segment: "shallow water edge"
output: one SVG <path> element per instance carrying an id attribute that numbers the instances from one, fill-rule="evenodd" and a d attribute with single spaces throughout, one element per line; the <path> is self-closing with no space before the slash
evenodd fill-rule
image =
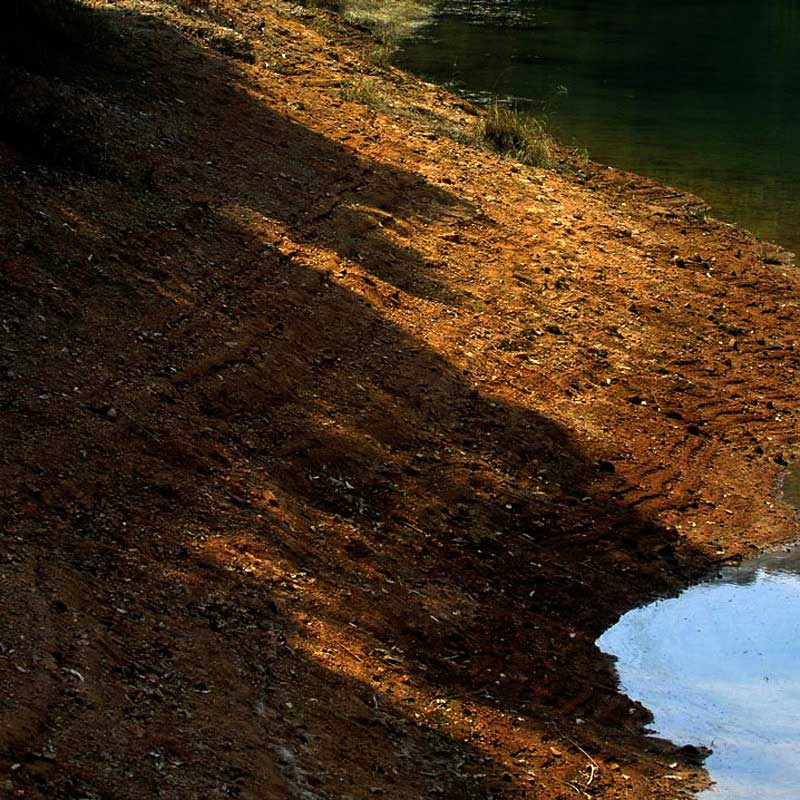
<path id="1" fill-rule="evenodd" d="M 628 612 L 596 641 L 599 648 L 614 658 L 622 691 L 653 712 L 652 734 L 710 753 L 705 764 L 714 785 L 698 796 L 712 800 L 750 800 L 755 797 L 789 800 L 796 797 L 800 780 L 800 562 L 800 547 L 794 545 L 768 551 L 735 567 L 724 567 L 714 576 L 670 598 L 659 600 Z M 800 470 L 796 466 L 785 474 L 781 483 L 783 498 L 794 505 L 800 491 Z"/>

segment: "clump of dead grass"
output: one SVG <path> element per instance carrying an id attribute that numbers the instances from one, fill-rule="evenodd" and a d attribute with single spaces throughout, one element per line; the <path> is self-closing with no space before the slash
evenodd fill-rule
<path id="1" fill-rule="evenodd" d="M 361 103 L 375 109 L 385 108 L 386 104 L 386 96 L 379 81 L 374 78 L 367 76 L 358 76 L 353 79 L 343 84 L 339 90 L 339 96 L 346 101 Z"/>
<path id="2" fill-rule="evenodd" d="M 476 137 L 478 141 L 493 150 L 507 155 L 527 165 L 545 167 L 552 164 L 554 149 L 554 141 L 547 131 L 543 122 L 534 116 L 522 113 L 510 107 L 495 103 L 481 117 L 476 126 Z"/>
<path id="3" fill-rule="evenodd" d="M 431 10 L 430 5 L 422 0 L 341 0 L 341 14 L 350 21 L 368 28 L 379 41 L 386 45 L 395 45 L 428 17 Z"/>
<path id="4" fill-rule="evenodd" d="M 368 59 L 373 66 L 387 67 L 401 40 L 428 18 L 432 10 L 432 4 L 425 0 L 304 0 L 306 5 L 333 11 L 354 24 L 368 29 L 377 41 L 377 45 L 368 53 Z"/>

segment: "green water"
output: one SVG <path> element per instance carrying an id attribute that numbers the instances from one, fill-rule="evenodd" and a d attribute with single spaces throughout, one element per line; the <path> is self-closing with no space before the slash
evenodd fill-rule
<path id="1" fill-rule="evenodd" d="M 546 113 L 550 125 L 562 140 L 587 148 L 591 159 L 638 172 L 701 195 L 712 207 L 715 215 L 800 251 L 800 2 L 796 0 L 719 0 L 715 2 L 590 0 L 441 0 L 436 16 L 400 53 L 399 64 L 439 83 L 451 83 L 472 98 L 513 97 L 520 106 Z"/>

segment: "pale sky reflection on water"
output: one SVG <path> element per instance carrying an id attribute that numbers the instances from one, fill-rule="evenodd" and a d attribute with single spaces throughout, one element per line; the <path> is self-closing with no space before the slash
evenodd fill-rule
<path id="1" fill-rule="evenodd" d="M 718 580 L 692 587 L 678 597 L 660 601 L 628 613 L 596 642 L 601 650 L 616 656 L 621 685 L 629 696 L 643 703 L 655 715 L 652 727 L 657 734 L 681 744 L 705 745 L 714 751 L 705 763 L 716 786 L 699 796 L 710 800 L 797 799 L 800 795 L 800 551 L 763 557 L 736 570 L 729 570 Z"/>

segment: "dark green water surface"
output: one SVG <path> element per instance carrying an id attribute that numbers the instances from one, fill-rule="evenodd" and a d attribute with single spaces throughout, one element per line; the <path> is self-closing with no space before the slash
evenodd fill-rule
<path id="1" fill-rule="evenodd" d="M 637 1 L 631 0 L 441 0 L 435 19 L 406 44 L 398 60 L 400 65 L 439 83 L 453 83 L 468 96 L 481 101 L 497 95 L 516 98 L 520 107 L 546 112 L 551 127 L 563 141 L 587 148 L 591 159 L 634 171 L 698 194 L 714 207 L 714 214 L 797 251 L 800 247 L 800 4 L 797 0 Z"/>

